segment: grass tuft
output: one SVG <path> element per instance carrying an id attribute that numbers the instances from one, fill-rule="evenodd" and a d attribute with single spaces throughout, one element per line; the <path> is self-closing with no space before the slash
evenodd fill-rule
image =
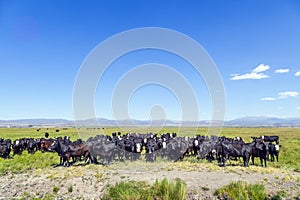
<path id="1" fill-rule="evenodd" d="M 249 200 L 247 199 L 256 200 L 265 200 L 267 197 L 265 189 L 263 185 L 261 184 L 249 184 L 245 182 L 239 181 L 237 182 L 233 182 L 228 185 L 216 190 L 215 195 L 219 196 L 217 197 L 223 199 L 242 200 Z"/>
<path id="2" fill-rule="evenodd" d="M 180 179 L 176 179 L 173 181 L 168 181 L 166 178 L 161 181 L 156 181 L 152 186 L 146 183 L 147 182 L 135 181 L 121 182 L 109 187 L 108 192 L 104 195 L 103 199 L 116 200 L 122 199 L 123 200 L 144 200 L 153 199 L 176 200 L 181 200 L 186 199 L 187 193 L 186 184 Z"/>

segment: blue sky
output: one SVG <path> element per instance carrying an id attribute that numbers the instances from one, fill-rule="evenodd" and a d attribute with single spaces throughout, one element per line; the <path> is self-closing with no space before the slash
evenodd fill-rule
<path id="1" fill-rule="evenodd" d="M 226 94 L 226 120 L 247 116 L 300 117 L 300 103 L 299 99 L 300 85 L 300 5 L 299 1 L 161 1 L 33 1 L 18 1 L 0 0 L 0 120 L 28 118 L 58 118 L 73 119 L 72 99 L 74 83 L 79 69 L 86 56 L 101 42 L 115 34 L 134 28 L 149 27 L 162 27 L 178 31 L 194 39 L 207 51 L 217 66 L 222 78 Z M 121 77 L 136 66 L 147 63 L 162 63 L 175 69 L 187 80 L 193 89 L 199 105 L 199 119 L 210 119 L 212 110 L 211 98 L 202 77 L 196 74 L 192 67 L 182 59 L 169 53 L 155 50 L 145 50 L 128 54 L 115 61 L 99 82 L 95 97 L 95 111 L 98 117 L 113 118 L 111 102 L 114 89 Z M 128 102 L 128 111 L 133 119 L 148 119 L 149 115 L 161 117 L 156 105 L 160 105 L 164 110 L 164 116 L 169 119 L 181 119 L 180 101 L 171 90 L 154 84 L 145 86 L 134 92 Z"/>

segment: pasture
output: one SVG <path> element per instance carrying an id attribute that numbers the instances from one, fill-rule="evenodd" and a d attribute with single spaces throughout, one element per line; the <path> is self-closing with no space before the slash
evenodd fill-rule
<path id="1" fill-rule="evenodd" d="M 192 137 L 197 134 L 204 135 L 208 133 L 208 128 L 199 128 L 195 130 L 195 128 L 183 128 L 179 129 L 175 127 L 167 127 L 162 129 L 157 132 L 157 128 L 132 128 L 128 127 L 120 129 L 120 128 L 109 127 L 104 129 L 82 128 L 78 131 L 74 128 L 69 128 L 65 129 L 61 128 L 48 128 L 50 129 L 42 128 L 38 132 L 36 128 L 4 128 L 0 129 L 0 138 L 9 138 L 12 140 L 29 137 L 38 138 L 44 137 L 45 132 L 48 132 L 52 138 L 57 137 L 69 136 L 73 140 L 77 140 L 80 136 L 85 140 L 90 137 L 99 134 L 111 135 L 111 133 L 121 131 L 122 133 L 131 132 L 146 133 L 151 132 L 160 134 L 170 132 L 177 132 L 178 136 L 187 136 Z M 224 128 L 219 136 L 234 137 L 238 136 L 242 137 L 245 142 L 251 142 L 251 136 L 270 135 L 278 135 L 280 139 L 281 149 L 280 151 L 279 162 L 269 162 L 269 167 L 272 167 L 284 169 L 289 169 L 297 171 L 300 171 L 300 128 Z M 59 161 L 58 155 L 51 153 L 44 153 L 38 152 L 33 155 L 29 155 L 25 152 L 20 156 L 16 156 L 12 159 L 6 160 L 0 158 L 0 174 L 11 172 L 20 172 L 31 169 L 50 167 Z M 59 129 L 59 133 L 55 131 Z M 257 160 L 256 163 L 260 163 Z"/>
<path id="2" fill-rule="evenodd" d="M 286 190 L 287 195 L 300 196 L 300 178 L 299 174 L 300 170 L 300 128 L 224 128 L 219 136 L 234 137 L 238 136 L 242 137 L 245 142 L 251 142 L 251 136 L 270 135 L 278 135 L 280 139 L 280 143 L 281 147 L 279 157 L 279 162 L 268 162 L 268 168 L 263 168 L 259 166 L 259 160 L 256 160 L 256 166 L 251 165 L 247 168 L 242 166 L 242 161 L 233 161 L 233 166 L 228 166 L 224 168 L 218 166 L 216 162 L 200 161 L 193 157 L 185 157 L 183 161 L 175 162 L 159 159 L 154 163 L 146 163 L 144 157 L 137 161 L 115 162 L 108 166 L 105 166 L 92 164 L 84 166 L 79 162 L 70 167 L 57 167 L 59 160 L 59 156 L 55 153 L 37 151 L 35 154 L 29 154 L 25 151 L 20 155 L 16 155 L 9 159 L 0 158 L 0 173 L 2 177 L 3 184 L 7 182 L 28 182 L 27 179 L 34 183 L 32 187 L 37 191 L 48 191 L 43 195 L 37 192 L 37 194 L 24 186 L 23 192 L 14 191 L 15 195 L 9 196 L 8 194 L 4 197 L 9 198 L 15 197 L 29 199 L 37 196 L 43 199 L 52 198 L 63 195 L 70 199 L 81 197 L 84 199 L 95 198 L 99 195 L 101 196 L 108 187 L 121 181 L 144 181 L 152 183 L 158 179 L 166 178 L 172 180 L 172 179 L 181 178 L 186 182 L 189 193 L 188 198 L 192 200 L 191 195 L 197 194 L 199 198 L 211 198 L 215 190 L 231 183 L 231 181 L 241 180 L 252 183 L 263 183 L 266 187 L 267 193 L 274 195 Z M 44 137 L 45 132 L 48 132 L 51 138 L 58 137 L 69 136 L 72 141 L 78 139 L 79 135 L 85 140 L 90 137 L 100 134 L 104 134 L 111 135 L 111 133 L 121 131 L 122 133 L 131 132 L 145 133 L 151 132 L 160 134 L 170 132 L 177 132 L 177 136 L 187 136 L 191 137 L 198 134 L 203 135 L 207 135 L 208 128 L 184 128 L 168 127 L 158 130 L 155 128 L 121 128 L 108 127 L 104 129 L 80 128 L 80 135 L 75 128 L 69 128 L 65 129 L 61 128 L 42 128 L 38 132 L 36 128 L 6 128 L 0 129 L 0 138 L 9 138 L 12 140 L 31 137 L 38 138 Z M 40 177 L 44 178 L 48 187 L 35 188 Z M 95 196 L 84 196 L 87 192 L 91 193 Z M 86 191 L 79 189 L 84 187 Z M 89 188 L 92 183 L 93 188 Z M 95 191 L 99 192 L 97 196 Z"/>

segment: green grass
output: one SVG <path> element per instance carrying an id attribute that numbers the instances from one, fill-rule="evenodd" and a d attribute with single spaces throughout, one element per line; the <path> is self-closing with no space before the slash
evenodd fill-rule
<path id="1" fill-rule="evenodd" d="M 27 151 L 23 151 L 22 155 L 16 155 L 12 158 L 8 159 L 0 159 L 0 175 L 2 175 L 8 173 L 20 173 L 25 172 L 29 170 L 41 169 L 48 168 L 58 163 L 60 158 L 56 155 L 58 154 L 50 153 L 43 153 L 39 151 L 34 154 L 28 154 Z"/>
<path id="2" fill-rule="evenodd" d="M 264 186 L 260 184 L 249 184 L 245 182 L 240 181 L 236 182 L 233 182 L 228 185 L 216 190 L 214 194 L 221 198 L 236 200 L 263 200 L 267 199 L 267 195 Z"/>
<path id="3" fill-rule="evenodd" d="M 187 128 L 167 127 L 160 129 L 154 127 L 150 128 L 132 128 L 128 127 L 124 128 L 118 128 L 111 127 L 103 129 L 90 129 L 82 128 L 78 131 L 74 128 L 70 128 L 63 130 L 62 128 L 49 128 L 50 129 L 42 128 L 38 133 L 36 128 L 0 128 L 0 138 L 9 138 L 13 140 L 26 137 L 40 138 L 44 137 L 44 133 L 48 132 L 52 138 L 66 135 L 70 136 L 71 140 L 75 140 L 81 137 L 86 140 L 89 136 L 94 136 L 98 134 L 106 134 L 111 135 L 111 133 L 121 131 L 122 133 L 131 132 L 135 132 L 144 133 L 151 132 L 160 134 L 170 132 L 177 132 L 178 136 L 189 136 L 191 137 L 197 134 L 205 135 L 210 133 L 207 128 Z M 281 150 L 280 148 L 279 162 L 267 163 L 269 167 L 299 171 L 300 171 L 300 146 L 300 128 L 224 128 L 220 134 L 229 137 L 241 136 L 247 143 L 251 141 L 251 136 L 270 135 L 278 135 L 280 138 Z M 27 170 L 41 169 L 48 168 L 59 163 L 59 157 L 53 153 L 45 153 L 37 152 L 33 155 L 29 155 L 24 151 L 21 156 L 15 156 L 11 159 L 4 159 L 0 158 L 0 174 L 25 172 Z M 197 164 L 199 161 L 193 158 L 185 158 L 186 161 L 193 164 Z M 259 161 L 256 157 L 255 164 L 259 165 Z M 55 132 L 56 129 L 60 129 L 60 132 Z"/>
<path id="4" fill-rule="evenodd" d="M 163 200 L 182 200 L 187 198 L 187 191 L 185 182 L 179 179 L 175 179 L 174 181 L 168 181 L 166 178 L 161 181 L 157 181 L 152 185 L 147 184 L 146 182 L 136 181 L 121 182 L 116 184 L 113 186 L 109 187 L 108 191 L 104 195 L 103 199 L 106 200 L 148 200 L 152 199 Z"/>

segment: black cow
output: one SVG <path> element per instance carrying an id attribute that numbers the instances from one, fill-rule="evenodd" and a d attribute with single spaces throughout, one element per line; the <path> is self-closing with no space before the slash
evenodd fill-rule
<path id="1" fill-rule="evenodd" d="M 93 142 L 88 142 L 86 145 L 88 146 L 88 150 L 89 148 L 91 154 L 92 160 L 95 163 L 99 163 L 100 160 L 102 164 L 109 165 L 113 160 L 116 154 L 117 155 L 119 153 L 118 148 L 114 143 L 108 142 L 95 141 Z"/>
<path id="2" fill-rule="evenodd" d="M 276 142 L 276 144 L 279 144 L 279 136 L 265 136 L 263 135 L 259 137 L 251 137 L 253 140 L 253 142 Z"/>
<path id="3" fill-rule="evenodd" d="M 69 166 L 70 164 L 70 159 L 72 156 L 73 162 L 77 161 L 74 159 L 77 157 L 84 157 L 84 159 L 85 165 L 89 159 L 91 163 L 92 162 L 92 158 L 90 155 L 90 150 L 86 144 L 82 143 L 81 144 L 69 143 L 65 141 L 61 138 L 57 138 L 51 145 L 48 149 L 50 151 L 56 151 L 60 157 L 60 165 Z"/>
<path id="4" fill-rule="evenodd" d="M 183 160 L 184 157 L 188 151 L 188 146 L 189 148 L 188 142 L 186 142 L 184 138 L 179 137 L 175 137 L 175 138 L 170 139 L 168 143 L 167 144 L 167 156 L 169 160 L 177 161 L 179 160 Z"/>
<path id="5" fill-rule="evenodd" d="M 279 136 L 261 136 L 261 139 L 265 140 L 263 141 L 266 142 L 276 142 L 276 144 L 279 144 Z"/>
<path id="6" fill-rule="evenodd" d="M 156 139 L 150 138 L 147 141 L 146 146 L 145 144 L 146 152 L 146 156 L 145 154 L 146 162 L 155 162 L 156 160 L 156 154 L 158 149 L 159 149 L 158 145 L 155 140 Z"/>
<path id="7" fill-rule="evenodd" d="M 253 146 L 253 144 L 252 143 L 244 144 L 236 144 L 228 141 L 224 141 L 221 143 L 222 151 L 222 160 L 224 168 L 226 165 L 226 159 L 228 158 L 229 160 L 230 156 L 235 157 L 241 157 L 243 158 L 244 166 L 248 167 L 249 165 L 249 161 L 251 154 Z"/>
<path id="8" fill-rule="evenodd" d="M 7 140 L 1 139 L 0 144 L 0 156 L 4 158 L 9 158 L 9 155 L 11 151 L 11 141 L 12 140 L 8 139 Z"/>
<path id="9" fill-rule="evenodd" d="M 33 154 L 34 154 L 37 149 L 37 145 L 36 141 L 32 138 L 30 138 L 26 140 L 27 146 L 26 144 L 28 153 Z"/>
<path id="10" fill-rule="evenodd" d="M 267 167 L 267 161 L 266 163 L 267 159 L 268 151 L 268 146 L 263 142 L 255 142 L 257 141 L 253 142 L 254 144 L 254 148 L 253 146 L 251 154 L 252 162 L 253 166 L 254 164 L 254 158 L 256 157 L 260 158 L 261 164 L 263 167 Z"/>
<path id="11" fill-rule="evenodd" d="M 12 145 L 13 151 L 13 155 L 17 155 L 15 154 L 21 155 L 23 150 L 22 146 L 22 142 L 21 141 L 23 140 L 18 139 L 14 141 Z"/>
<path id="12" fill-rule="evenodd" d="M 199 149 L 198 153 L 199 155 L 199 159 L 203 159 L 205 158 L 209 160 L 207 161 L 213 161 L 211 160 L 216 159 L 216 141 L 208 140 L 209 141 L 204 141 L 199 145 Z"/>
<path id="13" fill-rule="evenodd" d="M 276 161 L 278 162 L 279 153 L 280 145 L 278 144 L 275 145 L 270 142 L 268 148 L 269 148 L 268 151 L 269 149 L 269 154 L 271 162 L 274 162 L 276 156 Z"/>

